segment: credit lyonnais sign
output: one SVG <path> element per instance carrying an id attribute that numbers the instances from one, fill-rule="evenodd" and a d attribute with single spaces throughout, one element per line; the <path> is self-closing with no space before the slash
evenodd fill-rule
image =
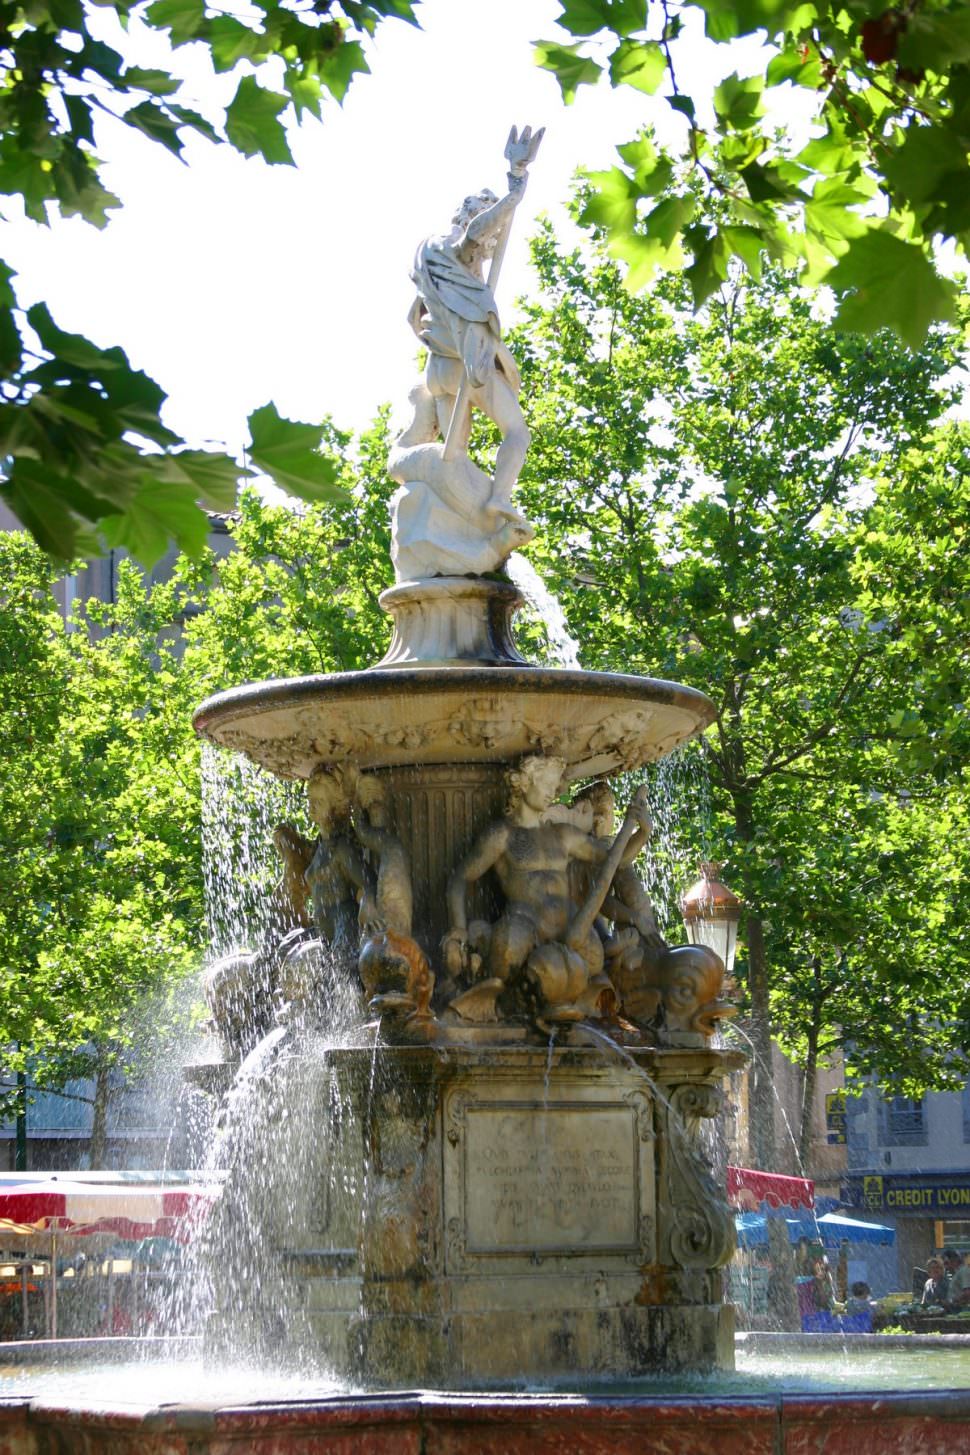
<path id="1" fill-rule="evenodd" d="M 871 1211 L 894 1212 L 905 1214 L 935 1214 L 970 1208 L 970 1179 L 964 1182 L 941 1179 L 868 1175 L 849 1180 L 845 1188 L 845 1201 Z"/>

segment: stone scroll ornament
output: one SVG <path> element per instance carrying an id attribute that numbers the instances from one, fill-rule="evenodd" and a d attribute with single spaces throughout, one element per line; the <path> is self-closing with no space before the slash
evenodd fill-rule
<path id="1" fill-rule="evenodd" d="M 410 392 L 413 419 L 391 448 L 388 473 L 401 485 L 392 500 L 392 558 L 399 583 L 437 576 L 483 575 L 501 569 L 511 552 L 531 539 L 533 529 L 510 501 L 531 438 L 518 401 L 521 380 L 515 361 L 502 340 L 495 291 L 514 213 L 525 192 L 528 167 L 535 158 L 545 130 L 511 129 L 506 146 L 508 192 L 501 199 L 487 189 L 465 198 L 453 218 L 450 233 L 425 239 L 418 247 L 411 275 L 418 293 L 408 319 L 429 356 L 424 380 Z M 471 408 L 478 408 L 495 423 L 502 435 L 492 479 L 468 457 Z M 491 261 L 486 279 L 483 263 Z"/>

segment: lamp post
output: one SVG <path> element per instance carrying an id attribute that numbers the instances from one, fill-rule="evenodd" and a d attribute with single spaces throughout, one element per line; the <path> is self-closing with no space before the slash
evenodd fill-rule
<path id="1" fill-rule="evenodd" d="M 719 879 L 720 865 L 716 863 L 701 863 L 701 878 L 686 891 L 681 900 L 681 911 L 688 939 L 693 944 L 702 944 L 715 951 L 724 963 L 726 975 L 731 977 L 735 956 L 738 925 L 742 911 L 742 901 Z"/>

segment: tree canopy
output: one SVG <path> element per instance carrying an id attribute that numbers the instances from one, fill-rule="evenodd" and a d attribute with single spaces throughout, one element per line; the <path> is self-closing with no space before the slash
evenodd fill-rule
<path id="1" fill-rule="evenodd" d="M 944 241 L 970 252 L 970 7 L 965 0 L 916 0 L 896 7 L 880 0 L 600 0 L 561 0 L 558 22 L 569 38 L 539 43 L 536 60 L 556 74 L 565 100 L 601 78 L 664 98 L 681 125 L 682 143 L 667 153 L 647 134 L 619 145 L 620 165 L 596 174 L 586 216 L 608 228 L 614 255 L 626 262 L 632 286 L 640 287 L 659 269 L 683 269 L 697 305 L 727 280 L 729 259 L 738 257 L 756 278 L 766 258 L 800 268 L 805 282 L 827 282 L 839 295 L 838 325 L 870 335 L 886 325 L 917 348 L 934 321 L 955 319 L 955 287 L 939 270 L 936 247 Z M 701 21 L 707 40 L 724 44 L 742 36 L 763 36 L 765 62 L 751 75 L 730 74 L 708 98 L 692 86 L 690 54 Z M 778 127 L 779 95 L 796 118 Z M 808 111 L 809 128 L 803 136 L 800 113 Z"/>
<path id="2" fill-rule="evenodd" d="M 645 295 L 631 296 L 616 265 L 597 244 L 565 252 L 547 225 L 532 249 L 542 286 L 516 335 L 534 439 L 521 484 L 525 510 L 540 528 L 530 554 L 564 605 L 586 666 L 648 672 L 696 685 L 715 699 L 716 723 L 703 740 L 715 814 L 707 845 L 747 904 L 739 965 L 757 1051 L 754 1141 L 763 1166 L 771 1157 L 770 1041 L 774 1032 L 804 1065 L 839 1045 L 857 1070 L 876 1070 L 888 1085 L 942 1084 L 964 1068 L 955 1048 L 970 1041 L 970 967 L 966 952 L 966 716 L 962 684 L 967 670 L 966 426 L 942 420 L 959 387 L 953 332 L 935 330 L 916 353 L 884 331 L 867 340 L 837 331 L 790 274 L 770 265 L 756 283 L 738 268 L 695 316 L 686 282 L 672 274 Z"/>
<path id="3" fill-rule="evenodd" d="M 354 76 L 369 70 L 362 45 L 387 16 L 414 22 L 410 0 L 329 0 L 309 5 L 260 0 L 249 22 L 206 6 L 203 0 L 112 0 L 99 8 L 127 25 L 132 18 L 169 39 L 173 47 L 195 44 L 207 47 L 215 71 L 238 78 L 234 95 L 216 122 L 184 104 L 180 80 L 168 70 L 130 66 L 119 50 L 100 39 L 82 0 L 4 0 L 0 5 L 0 194 L 20 198 L 28 218 L 44 224 L 57 214 L 104 227 L 120 201 L 103 187 L 95 147 L 98 116 L 114 116 L 145 138 L 180 157 L 189 132 L 274 164 L 293 163 L 281 117 L 319 116 L 326 96 L 341 103 Z M 132 369 L 121 348 L 104 348 L 59 328 L 44 303 L 18 310 L 12 270 L 0 260 L 0 495 L 49 554 L 62 560 L 125 545 L 146 565 L 163 555 L 171 539 L 193 555 L 202 552 L 208 528 L 203 508 L 231 510 L 242 471 L 237 461 L 217 451 L 192 449 L 160 420 L 164 392 L 145 373 Z M 321 427 L 288 421 L 270 403 L 249 416 L 248 464 L 304 500 L 334 498 L 336 465 L 321 447 Z M 263 85 L 269 60 L 282 91 Z"/>

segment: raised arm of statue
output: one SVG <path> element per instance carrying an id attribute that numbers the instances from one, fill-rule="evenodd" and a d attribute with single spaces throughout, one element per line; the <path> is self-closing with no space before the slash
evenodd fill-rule
<path id="1" fill-rule="evenodd" d="M 458 256 L 464 261 L 466 251 L 470 248 L 477 252 L 482 245 L 501 233 L 525 192 L 527 177 L 523 175 L 518 177 L 509 172 L 508 177 L 509 190 L 506 196 L 472 218 L 455 250 Z"/>

